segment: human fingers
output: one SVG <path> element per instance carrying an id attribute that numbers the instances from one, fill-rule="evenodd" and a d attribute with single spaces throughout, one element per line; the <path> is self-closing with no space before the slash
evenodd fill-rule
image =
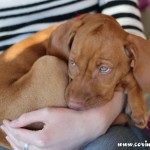
<path id="1" fill-rule="evenodd" d="M 6 139 L 9 143 L 13 149 L 14 150 L 20 150 L 23 149 L 21 150 L 25 149 L 26 146 L 28 148 L 26 149 L 35 150 L 40 150 L 40 148 L 30 144 L 24 143 L 20 141 L 16 141 L 14 138 L 7 136 Z"/>
<path id="2" fill-rule="evenodd" d="M 15 144 L 12 139 L 8 136 L 6 136 L 6 139 L 9 143 L 13 149 L 14 150 L 19 150 L 19 149 Z"/>
<path id="3" fill-rule="evenodd" d="M 2 124 L 1 128 L 6 134 L 6 135 L 15 141 L 15 140 L 20 142 L 21 141 L 25 143 L 28 143 L 32 145 L 37 145 L 38 140 L 39 142 L 38 135 L 37 136 L 38 132 L 37 131 L 33 131 L 21 128 L 12 128 L 10 125 L 10 121 L 6 120 L 4 120 L 3 122 L 3 126 Z"/>

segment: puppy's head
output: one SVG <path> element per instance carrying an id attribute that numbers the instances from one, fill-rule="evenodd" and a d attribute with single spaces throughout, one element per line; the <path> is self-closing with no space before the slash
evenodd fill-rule
<path id="1" fill-rule="evenodd" d="M 116 88 L 120 83 L 123 78 L 127 75 L 130 69 L 130 65 L 131 61 L 129 57 L 130 52 L 126 50 L 126 40 L 128 35 L 113 18 L 108 16 L 99 14 L 91 15 L 82 15 L 79 19 L 74 19 L 58 27 L 51 36 L 50 41 L 48 54 L 57 56 L 60 58 L 68 61 L 68 70 L 71 81 L 66 90 L 65 96 L 69 107 L 82 110 L 102 105 L 109 101 L 112 97 Z"/>

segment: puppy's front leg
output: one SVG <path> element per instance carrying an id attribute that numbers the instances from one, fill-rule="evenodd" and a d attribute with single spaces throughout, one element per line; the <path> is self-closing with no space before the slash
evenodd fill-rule
<path id="1" fill-rule="evenodd" d="M 131 74 L 133 73 L 129 73 L 123 80 L 123 84 L 124 84 L 128 91 L 128 104 L 130 108 L 132 113 L 131 117 L 136 126 L 140 128 L 145 128 L 147 125 L 148 119 L 148 115 L 145 104 L 143 93 L 141 89 L 137 83 L 133 75 Z"/>

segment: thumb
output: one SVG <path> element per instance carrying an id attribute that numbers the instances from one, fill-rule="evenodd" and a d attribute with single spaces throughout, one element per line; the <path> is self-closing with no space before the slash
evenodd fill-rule
<path id="1" fill-rule="evenodd" d="M 45 123 L 46 120 L 44 118 L 45 109 L 46 108 L 42 109 L 26 113 L 23 114 L 18 118 L 10 122 L 10 126 L 14 128 L 19 128 L 27 126 L 31 124 L 38 123 L 36 122 L 40 123 L 39 122 L 41 123 Z"/>

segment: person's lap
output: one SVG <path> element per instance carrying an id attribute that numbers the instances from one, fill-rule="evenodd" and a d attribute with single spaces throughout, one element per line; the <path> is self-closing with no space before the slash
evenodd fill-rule
<path id="1" fill-rule="evenodd" d="M 148 147 L 143 147 L 141 146 L 139 147 L 138 143 L 145 143 L 146 140 L 148 143 L 148 137 L 143 134 L 143 131 L 135 127 L 116 126 L 113 126 L 108 130 L 106 134 L 98 138 L 94 141 L 85 146 L 82 150 L 133 150 L 148 150 Z M 129 144 L 131 143 L 135 144 L 133 148 L 133 146 L 129 146 L 131 147 L 124 145 L 125 146 L 121 146 L 124 142 L 124 144 L 129 143 Z M 120 144 L 121 145 L 119 147 L 118 144 Z"/>
<path id="2" fill-rule="evenodd" d="M 122 146 L 118 147 L 118 144 L 121 143 L 131 143 L 135 144 L 141 143 L 145 143 L 146 140 L 148 140 L 148 137 L 145 136 L 141 130 L 134 127 L 117 126 L 113 126 L 108 130 L 106 134 L 98 138 L 81 149 L 84 150 L 130 150 L 128 149 L 133 150 L 131 149 L 136 150 L 148 150 L 148 147 L 132 147 Z M 0 147 L 0 150 L 5 150 L 7 149 L 3 149 L 5 148 Z"/>

